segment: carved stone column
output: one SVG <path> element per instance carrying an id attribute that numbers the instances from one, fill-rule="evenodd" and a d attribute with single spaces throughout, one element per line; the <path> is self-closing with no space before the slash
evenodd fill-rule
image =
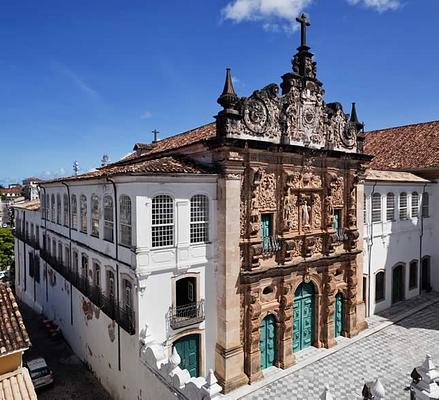
<path id="1" fill-rule="evenodd" d="M 295 364 L 295 357 L 292 350 L 293 310 L 293 295 L 292 288 L 293 282 L 291 278 L 286 278 L 283 283 L 281 288 L 282 292 L 280 299 L 280 318 L 281 320 L 279 332 L 278 361 L 278 367 L 285 369 Z"/>
<path id="2" fill-rule="evenodd" d="M 244 373 L 244 353 L 241 338 L 241 326 L 240 322 L 241 308 L 239 278 L 241 265 L 239 244 L 240 240 L 240 227 L 238 222 L 240 218 L 240 205 L 241 171 L 237 167 L 234 171 L 227 170 L 218 180 L 218 242 L 217 303 L 217 340 L 215 360 L 215 369 L 219 382 L 223 387 L 225 393 L 248 382 L 248 378 Z"/>
<path id="3" fill-rule="evenodd" d="M 260 351 L 259 347 L 260 335 L 260 323 L 261 305 L 259 293 L 259 284 L 256 287 L 247 289 L 245 304 L 245 343 L 245 372 L 249 378 L 249 383 L 252 383 L 261 378 L 262 378 L 262 372 L 260 364 Z"/>
<path id="4" fill-rule="evenodd" d="M 331 348 L 336 344 L 335 337 L 335 327 L 334 320 L 335 304 L 336 284 L 334 278 L 334 274 L 328 270 L 324 275 L 324 301 L 322 315 L 323 319 L 325 322 L 323 326 L 323 341 L 326 348 Z"/>
<path id="5" fill-rule="evenodd" d="M 355 260 L 352 260 L 346 272 L 347 286 L 347 297 L 345 302 L 346 308 L 345 312 L 346 318 L 345 317 L 346 325 L 345 329 L 347 337 L 352 337 L 358 334 L 359 331 L 357 325 L 357 315 L 356 311 L 357 301 L 357 287 L 358 283 L 357 274 L 357 268 Z"/>

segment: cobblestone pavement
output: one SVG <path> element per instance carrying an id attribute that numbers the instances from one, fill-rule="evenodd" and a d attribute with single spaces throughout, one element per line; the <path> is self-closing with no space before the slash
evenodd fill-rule
<path id="1" fill-rule="evenodd" d="M 96 378 L 72 352 L 69 346 L 61 339 L 50 339 L 41 323 L 41 318 L 22 302 L 19 307 L 23 315 L 24 321 L 32 342 L 32 347 L 24 353 L 24 361 L 43 356 L 54 373 L 55 383 L 51 386 L 46 388 L 42 388 L 37 391 L 38 400 L 112 400 L 109 395 L 100 384 Z"/>
<path id="2" fill-rule="evenodd" d="M 412 370 L 423 362 L 427 353 L 431 354 L 434 362 L 439 365 L 439 304 L 434 304 L 396 323 L 330 355 L 282 378 L 244 397 L 247 400 L 287 400 L 317 400 L 323 391 L 325 384 L 329 384 L 331 392 L 336 400 L 344 400 L 361 399 L 361 390 L 365 382 L 380 377 L 386 391 L 386 399 L 393 400 L 410 400 L 410 394 L 406 389 L 410 382 L 410 374 Z"/>

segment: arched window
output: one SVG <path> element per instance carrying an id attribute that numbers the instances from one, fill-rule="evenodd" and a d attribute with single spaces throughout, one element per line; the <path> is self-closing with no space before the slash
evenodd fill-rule
<path id="1" fill-rule="evenodd" d="M 124 295 L 123 300 L 123 304 L 125 307 L 126 308 L 131 309 L 132 307 L 132 285 L 130 281 L 126 279 L 123 280 Z"/>
<path id="2" fill-rule="evenodd" d="M 132 246 L 132 213 L 131 200 L 129 196 L 125 195 L 121 195 L 119 199 L 120 207 L 120 244 L 126 246 Z"/>
<path id="3" fill-rule="evenodd" d="M 403 192 L 403 193 L 400 194 L 399 201 L 399 216 L 401 220 L 403 220 L 407 219 L 408 216 L 407 211 L 407 194 Z"/>
<path id="4" fill-rule="evenodd" d="M 377 302 L 381 301 L 385 299 L 385 272 L 383 271 L 379 271 L 375 276 L 375 301 Z"/>
<path id="5" fill-rule="evenodd" d="M 83 252 L 81 259 L 81 278 L 87 280 L 88 278 L 88 256 L 84 253 Z"/>
<path id="6" fill-rule="evenodd" d="M 429 217 L 429 193 L 425 192 L 422 195 L 422 217 L 426 218 Z"/>
<path id="7" fill-rule="evenodd" d="M 56 200 L 57 209 L 56 220 L 57 224 L 61 224 L 61 207 L 62 209 L 61 201 L 61 197 L 59 193 L 57 193 Z"/>
<path id="8" fill-rule="evenodd" d="M 417 192 L 413 192 L 411 196 L 411 217 L 413 218 L 417 218 L 419 215 L 419 196 Z"/>
<path id="9" fill-rule="evenodd" d="M 113 204 L 113 200 L 111 196 L 105 196 L 103 200 L 104 214 L 104 240 L 111 242 L 113 242 L 114 238 L 114 217 Z"/>
<path id="10" fill-rule="evenodd" d="M 54 222 L 55 222 L 55 196 L 53 193 L 51 196 L 51 221 Z"/>
<path id="11" fill-rule="evenodd" d="M 97 195 L 93 194 L 91 197 L 91 234 L 92 236 L 99 237 L 99 216 L 100 212 L 99 207 L 99 199 Z"/>
<path id="12" fill-rule="evenodd" d="M 393 193 L 387 193 L 386 206 L 386 220 L 389 221 L 394 221 L 395 219 L 395 197 Z"/>
<path id="13" fill-rule="evenodd" d="M 93 265 L 93 283 L 96 288 L 100 288 L 101 286 L 101 270 L 100 265 L 96 262 L 94 262 Z"/>
<path id="14" fill-rule="evenodd" d="M 158 195 L 152 199 L 152 247 L 172 246 L 174 243 L 174 208 L 173 199 L 167 195 Z"/>
<path id="15" fill-rule="evenodd" d="M 381 222 L 381 194 L 379 193 L 374 193 L 372 197 L 372 222 Z"/>
<path id="16" fill-rule="evenodd" d="M 64 226 L 68 226 L 68 206 L 69 208 L 68 201 L 68 196 L 69 195 L 65 194 L 63 196 L 63 218 Z"/>
<path id="17" fill-rule="evenodd" d="M 190 225 L 190 243 L 202 243 L 208 241 L 209 213 L 209 204 L 207 196 L 203 195 L 195 195 L 191 198 L 190 205 L 190 218 L 191 216 Z"/>
<path id="18" fill-rule="evenodd" d="M 77 206 L 77 198 L 75 194 L 72 194 L 71 199 L 71 217 L 72 229 L 77 229 L 78 225 L 77 226 L 78 221 L 77 214 L 78 213 Z"/>
<path id="19" fill-rule="evenodd" d="M 418 279 L 418 264 L 417 260 L 414 260 L 410 262 L 409 269 L 409 288 L 410 290 L 415 288 L 419 285 L 417 285 Z"/>
<path id="20" fill-rule="evenodd" d="M 87 233 L 87 198 L 85 195 L 81 195 L 80 198 L 80 231 L 84 233 Z"/>

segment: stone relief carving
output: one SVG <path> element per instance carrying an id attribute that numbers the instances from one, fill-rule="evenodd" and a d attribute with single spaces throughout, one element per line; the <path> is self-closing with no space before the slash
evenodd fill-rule
<path id="1" fill-rule="evenodd" d="M 262 170 L 262 175 L 259 186 L 258 191 L 258 204 L 260 209 L 276 209 L 276 178 L 274 173 L 268 173 Z"/>
<path id="2" fill-rule="evenodd" d="M 321 198 L 319 194 L 315 193 L 312 196 L 312 201 L 313 225 L 313 229 L 321 229 L 322 212 L 321 207 Z"/>
<path id="3" fill-rule="evenodd" d="M 348 123 L 348 115 L 344 113 L 339 103 L 333 103 L 326 105 L 323 100 L 324 91 L 322 86 L 309 79 L 305 84 L 299 79 L 292 79 L 290 89 L 280 96 L 278 96 L 279 88 L 276 84 L 271 84 L 260 90 L 254 91 L 251 97 L 239 99 L 234 106 L 236 112 L 231 119 L 227 117 L 222 125 L 225 129 L 224 135 L 232 137 L 256 137 L 260 140 L 291 143 L 317 148 L 342 148 L 348 151 L 356 151 L 355 147 L 358 130 L 357 125 Z M 314 64 L 310 59 L 305 67 L 306 72 L 313 76 L 315 68 Z"/>
<path id="4" fill-rule="evenodd" d="M 285 230 L 289 231 L 298 229 L 298 216 L 297 195 L 291 193 L 290 189 L 288 189 L 284 197 L 283 210 L 283 218 Z"/>

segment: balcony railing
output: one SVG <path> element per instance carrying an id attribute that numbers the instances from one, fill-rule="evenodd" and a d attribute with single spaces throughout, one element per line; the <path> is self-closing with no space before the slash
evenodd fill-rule
<path id="1" fill-rule="evenodd" d="M 190 325 L 202 322 L 205 318 L 204 305 L 204 300 L 201 301 L 181 306 L 174 306 L 170 307 L 170 324 L 172 329 L 176 329 Z"/>
<path id="2" fill-rule="evenodd" d="M 64 264 L 63 262 L 49 254 L 46 250 L 42 249 L 40 253 L 41 258 L 49 264 L 55 270 L 59 273 L 66 279 L 72 283 L 83 295 L 87 297 L 110 318 L 115 321 L 125 330 L 130 334 L 135 334 L 135 320 L 134 311 L 131 306 L 126 305 L 122 306 L 118 305 L 114 298 L 115 297 L 107 297 L 99 286 L 91 285 L 88 278 L 80 275 Z"/>
<path id="3" fill-rule="evenodd" d="M 38 239 L 28 234 L 27 235 L 20 229 L 15 228 L 14 233 L 15 237 L 20 240 L 37 250 L 40 250 L 39 242 Z"/>
<path id="4" fill-rule="evenodd" d="M 274 236 L 269 236 L 267 237 L 263 237 L 262 240 L 262 250 L 264 254 L 271 254 L 275 253 L 280 250 L 281 250 L 281 240 Z"/>

